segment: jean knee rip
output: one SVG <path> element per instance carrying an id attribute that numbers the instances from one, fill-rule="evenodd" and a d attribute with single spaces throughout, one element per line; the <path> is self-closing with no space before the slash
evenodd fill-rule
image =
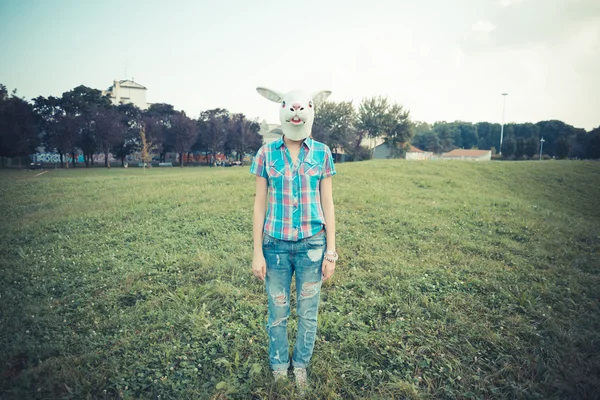
<path id="1" fill-rule="evenodd" d="M 319 293 L 321 282 L 306 282 L 302 284 L 302 289 L 300 295 L 300 300 L 302 300 L 307 298 L 311 298 L 315 296 Z"/>
<path id="2" fill-rule="evenodd" d="M 271 294 L 275 306 L 282 307 L 284 307 L 288 305 L 287 298 L 287 296 L 285 292 L 275 294 Z"/>
<path id="3" fill-rule="evenodd" d="M 274 327 L 278 326 L 284 322 L 289 318 L 288 317 L 284 317 L 274 320 L 270 327 Z"/>

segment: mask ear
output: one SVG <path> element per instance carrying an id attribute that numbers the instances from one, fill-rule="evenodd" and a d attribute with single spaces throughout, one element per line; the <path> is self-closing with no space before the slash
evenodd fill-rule
<path id="1" fill-rule="evenodd" d="M 267 88 L 261 87 L 257 87 L 256 89 L 258 93 L 267 99 L 271 101 L 279 103 L 283 100 L 283 95 L 280 93 L 276 91 Z"/>
<path id="2" fill-rule="evenodd" d="M 319 104 L 323 102 L 330 96 L 332 92 L 330 91 L 325 90 L 323 91 L 319 91 L 314 93 L 312 97 L 315 104 Z"/>

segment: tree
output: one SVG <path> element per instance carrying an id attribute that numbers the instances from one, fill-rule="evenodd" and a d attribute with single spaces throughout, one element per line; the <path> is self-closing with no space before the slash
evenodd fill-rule
<path id="1" fill-rule="evenodd" d="M 226 152 L 230 152 L 235 151 L 236 155 L 236 160 L 243 162 L 243 157 L 246 152 L 256 153 L 262 144 L 262 138 L 258 132 L 260 131 L 260 124 L 256 121 L 248 120 L 244 114 L 239 113 L 232 116 L 230 122 L 230 126 L 228 129 L 228 134 L 224 146 L 227 149 Z"/>
<path id="2" fill-rule="evenodd" d="M 142 113 L 140 109 L 131 103 L 118 105 L 117 110 L 121 118 L 121 122 L 124 128 L 125 128 L 124 135 L 120 136 L 119 139 L 112 148 L 112 152 L 117 158 L 121 160 L 121 165 L 124 166 L 125 158 L 139 148 L 140 142 L 140 138 L 139 134 L 142 123 Z"/>
<path id="3" fill-rule="evenodd" d="M 512 124 L 514 131 L 514 136 L 519 137 L 526 139 L 539 137 L 539 128 L 537 125 L 530 123 L 523 123 L 521 124 Z"/>
<path id="4" fill-rule="evenodd" d="M 518 137 L 515 141 L 515 157 L 520 158 L 524 155 L 525 155 L 526 147 L 526 140 L 522 137 Z"/>
<path id="5" fill-rule="evenodd" d="M 110 107 L 110 100 L 101 94 L 99 90 L 89 88 L 81 85 L 65 93 L 59 98 L 51 96 L 47 98 L 40 96 L 33 100 L 34 109 L 41 119 L 41 125 L 44 132 L 43 143 L 50 150 L 56 150 L 61 158 L 61 167 L 63 163 L 64 154 L 70 153 L 72 155 L 73 165 L 76 166 L 76 147 L 82 148 L 87 166 L 98 148 L 97 138 L 94 131 L 92 114 L 96 109 Z"/>
<path id="6" fill-rule="evenodd" d="M 417 137 L 418 136 L 423 135 L 432 131 L 432 128 L 430 124 L 425 122 L 419 121 L 414 121 L 411 127 L 411 128 L 413 132 L 413 137 Z"/>
<path id="7" fill-rule="evenodd" d="M 500 138 L 501 125 L 487 122 L 480 122 L 475 125 L 477 132 L 478 138 L 477 147 L 480 149 L 490 149 L 493 147 L 497 148 L 499 146 Z"/>
<path id="8" fill-rule="evenodd" d="M 502 155 L 502 156 L 506 158 L 510 158 L 514 156 L 515 155 L 516 147 L 516 142 L 514 138 L 512 137 L 508 137 L 503 140 L 503 141 L 501 149 Z"/>
<path id="9" fill-rule="evenodd" d="M 169 129 L 170 136 L 173 141 L 173 146 L 179 155 L 180 161 L 180 166 L 183 167 L 183 154 L 189 151 L 197 138 L 198 134 L 195 121 L 187 117 L 184 112 L 176 112 L 171 119 L 171 126 Z"/>
<path id="10" fill-rule="evenodd" d="M 79 147 L 83 152 L 86 166 L 89 166 L 90 160 L 93 165 L 93 155 L 98 149 L 93 128 L 92 114 L 94 109 L 99 108 L 108 108 L 112 107 L 110 99 L 106 96 L 103 96 L 100 90 L 90 88 L 83 85 L 80 85 L 69 91 L 63 93 L 59 102 L 60 107 L 65 115 L 69 115 L 78 118 L 80 126 L 75 145 L 71 151 L 73 166 L 76 165 L 75 147 Z"/>
<path id="11" fill-rule="evenodd" d="M 54 124 L 50 126 L 48 133 L 48 139 L 47 143 L 59 153 L 61 165 L 68 169 L 68 161 L 66 157 L 69 154 L 74 154 L 78 137 L 82 124 L 81 118 L 70 115 L 60 115 Z"/>
<path id="12" fill-rule="evenodd" d="M 152 124 L 147 124 L 150 120 L 145 120 L 146 126 L 146 135 L 147 139 L 152 141 L 155 149 L 158 151 L 160 161 L 164 162 L 166 153 L 173 151 L 173 141 L 169 134 L 169 129 L 171 126 L 171 121 L 173 116 L 176 112 L 172 105 L 164 103 L 154 103 L 144 113 L 144 119 L 151 118 Z"/>
<path id="13" fill-rule="evenodd" d="M 60 140 L 61 130 L 59 127 L 59 120 L 64 116 L 64 111 L 60 105 L 60 99 L 56 97 L 50 96 L 46 98 L 39 96 L 33 99 L 33 108 L 39 118 L 41 128 L 43 133 L 42 142 L 47 151 L 54 150 L 58 152 L 60 156 L 61 169 L 63 167 L 62 144 L 63 141 Z"/>
<path id="14" fill-rule="evenodd" d="M 422 133 L 415 137 L 412 141 L 413 144 L 420 149 L 431 152 L 438 153 L 442 152 L 442 148 L 436 133 L 432 129 L 428 132 Z"/>
<path id="15" fill-rule="evenodd" d="M 81 85 L 63 94 L 61 98 L 61 105 L 65 113 L 76 116 L 84 115 L 90 112 L 93 107 L 102 107 L 107 108 L 111 106 L 111 102 L 109 98 L 105 96 L 102 96 L 101 90 L 94 89 Z"/>
<path id="16" fill-rule="evenodd" d="M 413 134 L 413 138 L 411 141 L 412 144 L 418 148 L 426 151 L 437 152 L 441 151 L 441 149 L 437 135 L 432 129 L 432 127 L 430 124 L 423 122 L 415 122 L 412 126 Z"/>
<path id="17" fill-rule="evenodd" d="M 392 149 L 392 155 L 396 157 L 403 152 L 405 144 L 411 139 L 412 135 L 411 123 L 409 117 L 409 112 L 400 105 L 396 104 L 390 104 L 386 98 L 380 96 L 366 99 L 362 101 L 359 107 L 357 122 L 357 133 L 353 145 L 353 159 L 356 159 L 357 154 L 364 138 L 375 139 L 373 138 L 383 137 L 385 141 Z"/>
<path id="18" fill-rule="evenodd" d="M 537 137 L 532 137 L 525 140 L 525 147 L 524 154 L 531 158 L 535 157 L 539 152 L 539 141 Z"/>
<path id="19" fill-rule="evenodd" d="M 150 116 L 142 116 L 142 125 L 145 130 L 145 136 L 146 140 L 149 144 L 150 148 L 159 150 L 159 155 L 162 148 L 163 149 L 162 143 L 164 142 L 164 131 L 165 129 L 161 123 L 157 118 Z M 162 157 L 160 161 L 164 161 L 164 157 Z"/>
<path id="20" fill-rule="evenodd" d="M 352 138 L 356 135 L 355 125 L 357 120 L 356 110 L 351 102 L 337 102 L 325 101 L 317 106 L 315 113 L 315 118 L 312 133 L 313 138 L 328 145 L 334 154 L 339 153 L 341 150 L 350 151 Z"/>
<path id="21" fill-rule="evenodd" d="M 571 146 L 570 141 L 572 137 L 577 135 L 581 130 L 558 120 L 551 120 L 547 121 L 541 121 L 535 124 L 539 129 L 539 136 L 544 138 L 546 141 L 544 148 L 550 156 L 556 156 L 561 158 L 557 153 L 558 148 L 562 151 L 568 148 L 570 150 Z M 560 137 L 564 137 L 564 141 L 557 145 L 556 142 Z"/>
<path id="22" fill-rule="evenodd" d="M 227 134 L 226 130 L 230 122 L 230 113 L 225 109 L 218 108 L 215 109 L 204 111 L 200 114 L 197 124 L 199 135 L 199 140 L 202 147 L 207 153 L 211 154 L 213 159 L 215 158 L 217 153 L 223 150 L 224 145 Z M 213 164 L 209 159 L 209 163 L 212 167 Z"/>
<path id="23" fill-rule="evenodd" d="M 359 149 L 362 143 L 365 138 L 376 138 L 384 134 L 386 127 L 386 115 L 389 105 L 387 98 L 379 96 L 364 99 L 359 106 L 356 125 L 357 129 L 355 137 L 352 144 L 353 150 L 353 154 L 352 158 L 356 160 Z"/>
<path id="24" fill-rule="evenodd" d="M 554 152 L 555 156 L 561 159 L 563 159 L 567 157 L 571 148 L 571 144 L 566 136 L 559 136 L 554 142 Z"/>
<path id="25" fill-rule="evenodd" d="M 441 152 L 447 152 L 452 150 L 458 146 L 455 143 L 455 138 L 460 137 L 460 131 L 455 124 L 444 122 L 437 122 L 433 124 L 433 129 L 436 133 L 441 147 Z"/>
<path id="26" fill-rule="evenodd" d="M 26 156 L 34 152 L 37 147 L 40 143 L 38 119 L 31 105 L 23 99 L 16 96 L 16 91 L 9 97 L 5 86 L 0 84 L 0 154 L 3 163 L 5 157 L 19 157 L 19 168 L 21 165 L 21 157 Z"/>
<path id="27" fill-rule="evenodd" d="M 122 122 L 119 114 L 113 106 L 108 108 L 96 106 L 90 110 L 90 117 L 92 124 L 98 150 L 104 154 L 105 158 L 105 167 L 110 168 L 109 155 L 111 148 L 122 141 L 126 129 Z"/>
<path id="28" fill-rule="evenodd" d="M 598 127 L 589 132 L 588 142 L 586 149 L 586 157 L 592 159 L 600 159 L 600 127 Z"/>
<path id="29" fill-rule="evenodd" d="M 93 156 L 97 151 L 97 146 L 93 128 L 87 120 L 82 128 L 76 145 L 82 150 L 86 167 L 93 165 Z"/>
<path id="30" fill-rule="evenodd" d="M 471 123 L 467 122 L 463 122 L 457 121 L 455 124 L 457 125 L 460 132 L 461 147 L 465 149 L 470 149 L 478 146 L 478 142 L 479 140 L 478 136 L 477 127 Z"/>
<path id="31" fill-rule="evenodd" d="M 404 109 L 402 105 L 394 104 L 389 108 L 387 115 L 387 122 L 385 141 L 388 146 L 392 149 L 391 154 L 394 159 L 402 156 L 406 153 L 408 144 L 412 138 L 413 132 L 411 128 L 410 113 L 409 111 Z"/>
<path id="32" fill-rule="evenodd" d="M 150 154 L 152 150 L 152 144 L 147 140 L 146 131 L 146 125 L 142 124 L 140 128 L 139 134 L 140 138 L 140 148 L 142 163 L 142 167 L 145 174 L 147 164 L 152 160 Z"/>

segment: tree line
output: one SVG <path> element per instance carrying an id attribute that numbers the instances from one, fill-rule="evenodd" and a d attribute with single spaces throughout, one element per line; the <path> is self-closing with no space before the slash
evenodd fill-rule
<path id="1" fill-rule="evenodd" d="M 514 159 L 538 158 L 542 149 L 544 157 L 591 159 L 600 159 L 600 126 L 588 132 L 583 129 L 574 127 L 558 120 L 551 120 L 534 123 L 510 123 L 504 125 L 502 146 L 500 149 L 501 125 L 496 123 L 483 122 L 473 123 L 459 121 L 453 122 L 437 122 L 433 124 L 421 123 L 414 124 L 415 135 L 412 141 L 413 145 L 424 150 L 438 153 L 449 151 L 456 148 L 493 150 L 492 153 L 501 152 L 503 158 Z M 543 146 L 539 140 L 544 139 Z"/>
<path id="2" fill-rule="evenodd" d="M 472 123 L 463 121 L 426 123 L 411 120 L 409 111 L 397 104 L 391 103 L 384 97 L 375 97 L 362 100 L 357 111 L 351 102 L 327 102 L 318 107 L 313 130 L 313 137 L 329 145 L 333 152 L 343 150 L 347 156 L 347 160 L 358 160 L 370 158 L 371 152 L 360 145 L 372 138 L 380 138 L 389 146 L 391 157 L 401 157 L 409 148 L 409 143 L 422 150 L 437 153 L 448 152 L 456 148 L 491 150 L 493 154 L 500 153 L 504 159 L 526 159 L 539 157 L 541 144 L 540 139 L 545 139 L 542 149 L 544 157 L 592 159 L 600 159 L 600 126 L 590 131 L 574 127 L 558 120 L 541 121 L 536 123 L 510 123 L 504 125 L 502 145 L 500 150 L 500 142 L 502 126 L 497 123 L 484 122 Z"/>
<path id="3" fill-rule="evenodd" d="M 73 168 L 77 165 L 75 154 L 82 153 L 86 167 L 94 164 L 94 154 L 104 154 L 105 167 L 110 167 L 109 154 L 120 160 L 123 166 L 128 155 L 140 152 L 144 162 L 149 162 L 151 153 L 156 153 L 163 162 L 166 154 L 172 152 L 177 152 L 182 167 L 185 153 L 204 152 L 207 161 L 220 153 L 241 159 L 245 153 L 255 153 L 262 144 L 262 138 L 259 133 L 260 126 L 257 121 L 248 119 L 243 113 L 233 113 L 221 108 L 203 111 L 197 119 L 190 118 L 182 111 L 178 111 L 170 104 L 153 104 L 145 111 L 132 104 L 113 105 L 108 97 L 102 95 L 100 91 L 83 86 L 79 86 L 65 93 L 60 97 L 36 97 L 30 102 L 17 96 L 16 91 L 9 95 L 5 86 L 0 84 L 0 157 L 23 157 L 36 153 L 41 145 L 46 151 L 59 153 L 61 166 L 70 167 L 67 161 L 70 155 Z"/>
<path id="4" fill-rule="evenodd" d="M 79 86 L 58 97 L 38 97 L 29 102 L 17 96 L 16 91 L 9 94 L 5 86 L 0 84 L 0 157 L 23 157 L 35 153 L 39 145 L 60 155 L 61 165 L 68 168 L 67 155 L 76 166 L 75 154 L 81 152 L 86 166 L 93 165 L 95 154 L 104 154 L 105 167 L 110 167 L 109 152 L 123 163 L 129 154 L 140 153 L 145 162 L 150 161 L 150 153 L 157 154 L 160 161 L 164 161 L 166 153 L 177 152 L 182 167 L 185 154 L 201 152 L 207 155 L 206 160 L 220 153 L 240 159 L 247 153 L 254 154 L 261 145 L 260 124 L 240 113 L 233 113 L 221 108 L 202 111 L 197 119 L 193 119 L 167 103 L 152 104 L 147 110 L 141 110 L 132 104 L 113 105 L 99 90 Z M 346 161 L 358 161 L 371 158 L 372 153 L 365 144 L 370 140 L 379 138 L 388 146 L 392 157 L 400 157 L 413 145 L 425 151 L 439 153 L 458 148 L 491 150 L 494 154 L 501 151 L 502 157 L 509 159 L 535 158 L 540 152 L 540 138 L 544 138 L 543 152 L 546 157 L 600 159 L 600 127 L 588 132 L 557 120 L 518 124 L 510 123 L 504 126 L 502 149 L 499 149 L 501 124 L 485 122 L 472 123 L 464 121 L 427 123 L 411 121 L 409 110 L 380 96 L 363 99 L 357 108 L 351 101 L 328 101 L 317 106 L 312 136 L 330 147 L 334 154 L 346 154 Z"/>

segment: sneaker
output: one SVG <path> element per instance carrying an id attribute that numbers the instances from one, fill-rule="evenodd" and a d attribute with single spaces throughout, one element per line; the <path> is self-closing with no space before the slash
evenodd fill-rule
<path id="1" fill-rule="evenodd" d="M 276 381 L 280 379 L 288 379 L 287 370 L 274 370 L 273 373 L 274 380 Z"/>
<path id="2" fill-rule="evenodd" d="M 306 368 L 294 368 L 294 374 L 295 378 L 296 386 L 300 394 L 304 394 L 307 388 L 308 388 L 307 377 L 307 373 Z"/>

